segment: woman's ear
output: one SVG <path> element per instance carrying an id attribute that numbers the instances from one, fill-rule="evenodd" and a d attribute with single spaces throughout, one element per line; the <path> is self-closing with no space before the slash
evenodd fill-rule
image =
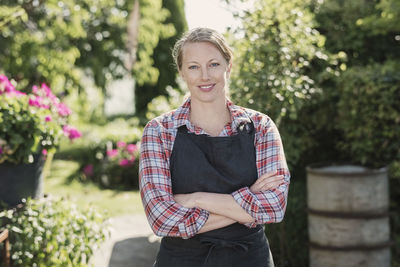
<path id="1" fill-rule="evenodd" d="M 230 62 L 227 67 L 227 78 L 231 77 L 230 76 L 231 71 L 232 67 L 232 62 Z"/>
<path id="2" fill-rule="evenodd" d="M 180 70 L 178 70 L 178 73 L 180 77 L 184 82 L 185 80 L 185 78 L 183 72 Z"/>

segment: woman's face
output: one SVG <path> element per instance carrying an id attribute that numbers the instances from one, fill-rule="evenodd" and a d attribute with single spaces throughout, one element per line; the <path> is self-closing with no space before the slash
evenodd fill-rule
<path id="1" fill-rule="evenodd" d="M 208 103 L 213 102 L 222 98 L 225 99 L 225 86 L 231 70 L 231 64 L 228 63 L 220 52 L 212 43 L 206 42 L 195 42 L 191 43 L 188 43 L 183 46 L 182 53 L 182 66 L 180 71 L 180 75 L 186 83 L 190 92 L 192 101 L 198 101 Z"/>

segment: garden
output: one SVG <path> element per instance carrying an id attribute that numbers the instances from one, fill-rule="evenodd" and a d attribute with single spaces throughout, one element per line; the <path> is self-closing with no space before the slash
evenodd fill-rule
<path id="1" fill-rule="evenodd" d="M 110 235 L 109 219 L 116 216 L 142 212 L 138 182 L 138 162 L 141 135 L 147 121 L 182 104 L 186 92 L 173 66 L 170 51 L 175 41 L 188 27 L 185 17 L 183 0 L 159 0 L 115 1 L 71 0 L 59 1 L 5 0 L 0 5 L 0 233 L 7 228 L 11 266 L 87 266 L 93 253 Z M 374 170 L 387 169 L 389 202 L 386 210 L 390 226 L 390 265 L 400 267 L 400 3 L 396 0 L 365 1 L 316 0 L 254 0 L 254 5 L 248 10 L 236 14 L 242 25 L 224 32 L 234 50 L 234 65 L 230 80 L 230 97 L 235 104 L 258 110 L 270 116 L 279 128 L 291 174 L 291 181 L 286 215 L 282 223 L 265 225 L 276 266 L 310 266 L 310 242 L 308 234 L 309 212 L 307 205 L 307 167 L 317 163 L 346 163 Z M 133 80 L 135 85 L 128 88 L 133 94 L 134 112 L 107 114 L 105 108 L 113 82 L 125 79 Z M 220 0 L 228 6 L 240 0 Z M 6 242 L 0 242 L 0 252 L 6 250 Z M 0 254 L 0 264 L 5 261 L 6 254 Z"/>

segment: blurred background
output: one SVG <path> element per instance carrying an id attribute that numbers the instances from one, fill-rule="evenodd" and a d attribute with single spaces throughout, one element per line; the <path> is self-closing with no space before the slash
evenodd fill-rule
<path id="1" fill-rule="evenodd" d="M 187 91 L 179 80 L 171 55 L 172 46 L 184 31 L 199 26 L 211 27 L 224 34 L 234 50 L 234 63 L 230 83 L 230 96 L 234 103 L 263 112 L 271 117 L 279 128 L 292 177 L 285 220 L 279 224 L 265 226 L 277 266 L 309 266 L 309 248 L 307 214 L 306 167 L 317 162 L 344 162 L 373 169 L 388 167 L 390 199 L 389 210 L 392 267 L 400 265 L 400 0 L 250 0 L 206 0 L 0 0 L 0 73 L 8 77 L 19 91 L 28 92 L 35 85 L 46 83 L 55 95 L 71 108 L 70 122 L 81 132 L 81 137 L 72 141 L 67 139 L 62 141 L 46 165 L 48 171 L 44 180 L 44 194 L 64 197 L 62 203 L 70 202 L 77 206 L 76 213 L 95 208 L 97 214 L 105 219 L 126 215 L 143 213 L 138 190 L 138 149 L 143 128 L 147 121 L 180 105 Z M 50 262 L 63 257 L 53 251 L 65 249 L 57 241 L 43 249 L 40 234 L 50 227 L 36 212 L 49 204 L 31 203 L 30 212 L 24 214 L 26 222 L 36 220 L 36 226 L 22 227 L 20 238 L 10 239 L 12 260 L 16 266 L 29 266 L 34 262 Z M 73 247 L 78 259 L 65 258 L 70 266 L 84 266 L 92 254 L 91 242 L 100 244 L 105 239 L 92 233 L 90 242 L 83 239 Z M 55 204 L 48 220 L 61 220 L 71 215 L 59 213 Z M 0 218 L 8 218 L 8 225 L 20 215 L 2 212 Z M 61 203 L 59 209 L 66 210 Z"/>

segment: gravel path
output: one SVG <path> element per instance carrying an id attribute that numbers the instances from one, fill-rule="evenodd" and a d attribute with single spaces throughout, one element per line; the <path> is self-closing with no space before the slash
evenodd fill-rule
<path id="1" fill-rule="evenodd" d="M 90 265 L 97 267 L 150 267 L 153 265 L 159 246 L 160 238 L 155 236 L 151 230 L 144 214 L 145 213 L 128 216 L 114 217 L 111 221 L 112 231 L 111 236 L 94 254 L 90 261 Z"/>

